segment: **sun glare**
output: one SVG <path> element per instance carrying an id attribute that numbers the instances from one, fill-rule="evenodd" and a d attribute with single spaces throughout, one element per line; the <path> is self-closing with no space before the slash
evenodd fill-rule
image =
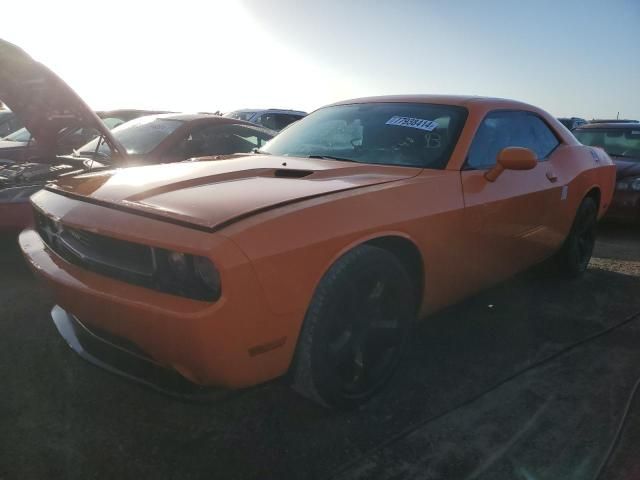
<path id="1" fill-rule="evenodd" d="M 246 107 L 277 107 L 309 110 L 354 93 L 353 84 L 346 75 L 335 75 L 326 68 L 308 60 L 291 46 L 280 43 L 257 21 L 242 3 L 230 1 L 205 1 L 183 0 L 177 10 L 176 5 L 145 1 L 127 2 L 116 0 L 108 2 L 56 2 L 24 1 L 15 8 L 40 12 L 36 16 L 16 14 L 13 21 L 3 25 L 3 37 L 15 43 L 54 70 L 95 109 L 122 108 L 147 108 L 189 111 L 225 111 Z M 66 18 L 65 28 L 50 18 Z"/>

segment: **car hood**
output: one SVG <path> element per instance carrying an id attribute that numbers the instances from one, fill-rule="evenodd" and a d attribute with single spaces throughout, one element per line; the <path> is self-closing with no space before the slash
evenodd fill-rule
<path id="1" fill-rule="evenodd" d="M 614 162 L 616 166 L 617 174 L 617 178 L 620 179 L 630 177 L 640 177 L 640 158 L 632 160 L 626 160 L 622 157 L 619 157 L 611 155 L 611 157 Z"/>
<path id="2" fill-rule="evenodd" d="M 19 47 L 0 39 L 0 99 L 19 117 L 35 139 L 42 154 L 55 157 L 58 132 L 65 127 L 78 126 L 95 129 L 102 135 L 115 153 L 115 157 L 123 159 L 127 152 L 117 141 L 102 121 L 71 88 L 54 73 L 46 67 L 33 59 Z"/>
<path id="3" fill-rule="evenodd" d="M 237 220 L 277 207 L 334 193 L 391 182 L 416 176 L 423 170 L 416 168 L 374 165 L 348 162 L 258 155 L 252 155 L 228 160 L 206 160 L 132 168 L 85 174 L 64 180 L 47 187 L 48 190 L 90 202 L 135 212 L 208 231 L 219 229 Z"/>

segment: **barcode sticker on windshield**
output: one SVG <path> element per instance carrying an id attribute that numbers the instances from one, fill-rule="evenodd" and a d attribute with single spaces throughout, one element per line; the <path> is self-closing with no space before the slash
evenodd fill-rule
<path id="1" fill-rule="evenodd" d="M 432 131 L 438 127 L 438 123 L 433 121 L 429 120 L 407 117 L 398 116 L 394 116 L 386 122 L 386 125 L 402 126 L 404 127 L 415 128 L 427 131 Z"/>

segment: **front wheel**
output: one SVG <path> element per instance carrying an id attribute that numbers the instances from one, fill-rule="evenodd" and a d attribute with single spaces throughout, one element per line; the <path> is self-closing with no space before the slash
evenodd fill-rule
<path id="1" fill-rule="evenodd" d="M 328 271 L 319 283 L 307 312 L 299 340 L 293 370 L 293 388 L 303 395 L 326 406 L 337 408 L 353 408 L 366 401 L 386 384 L 395 370 L 405 348 L 416 311 L 415 304 L 415 290 L 406 271 L 393 254 L 378 247 L 362 245 L 342 256 Z"/>
<path id="2" fill-rule="evenodd" d="M 597 205 L 593 198 L 588 197 L 583 200 L 578 209 L 570 232 L 563 246 L 556 256 L 556 262 L 561 273 L 570 277 L 577 277 L 586 271 L 594 249 L 596 237 L 597 210 Z"/>

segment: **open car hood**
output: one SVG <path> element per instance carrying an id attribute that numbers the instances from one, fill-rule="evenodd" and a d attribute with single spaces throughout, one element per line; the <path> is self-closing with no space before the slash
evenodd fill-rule
<path id="1" fill-rule="evenodd" d="M 66 179 L 48 186 L 48 190 L 89 202 L 129 211 L 208 231 L 219 229 L 235 221 L 270 209 L 329 194 L 406 179 L 418 175 L 422 170 L 417 168 L 386 166 L 336 161 L 256 155 L 226 160 L 185 162 L 89 173 Z"/>
<path id="2" fill-rule="evenodd" d="M 81 127 L 92 128 L 102 134 L 112 150 L 115 162 L 126 157 L 126 151 L 117 141 L 103 122 L 70 87 L 48 68 L 33 59 L 19 47 L 0 39 L 0 99 L 21 119 L 36 141 L 41 154 L 53 158 L 56 153 L 57 134 L 65 127 Z"/>

